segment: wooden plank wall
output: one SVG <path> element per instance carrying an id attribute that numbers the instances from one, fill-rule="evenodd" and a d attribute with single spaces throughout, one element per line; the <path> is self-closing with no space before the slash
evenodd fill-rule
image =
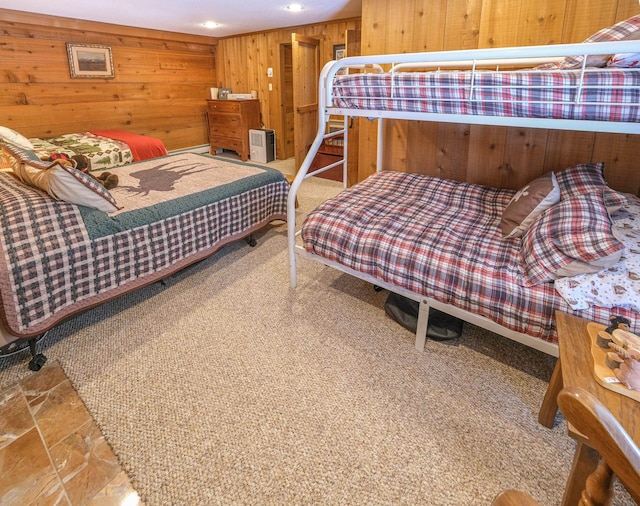
<path id="1" fill-rule="evenodd" d="M 316 24 L 290 27 L 274 30 L 218 39 L 217 72 L 221 86 L 232 88 L 233 92 L 248 93 L 252 90 L 257 90 L 261 105 L 263 127 L 276 130 L 276 157 L 284 158 L 285 142 L 292 143 L 292 132 L 283 132 L 283 121 L 282 80 L 279 71 L 285 68 L 285 62 L 281 62 L 282 55 L 280 45 L 291 44 L 291 34 L 296 33 L 315 38 L 320 39 L 320 66 L 333 59 L 333 45 L 345 44 L 346 30 L 360 30 L 360 18 L 349 19 Z M 272 68 L 275 73 L 270 79 L 267 75 L 267 68 Z M 269 83 L 273 88 L 269 90 Z"/>
<path id="2" fill-rule="evenodd" d="M 0 124 L 14 129 L 28 137 L 43 137 L 95 129 L 120 129 L 161 138 L 169 150 L 207 144 L 208 140 L 205 112 L 209 89 L 217 83 L 215 59 L 216 40 L 212 38 L 61 18 L 0 9 Z M 107 45 L 112 48 L 115 75 L 114 79 L 71 79 L 67 61 L 66 42 Z"/>
<path id="3" fill-rule="evenodd" d="M 582 162 L 605 161 L 607 179 L 614 188 L 637 194 L 640 187 L 640 159 L 637 155 L 640 140 L 638 136 L 515 128 L 393 121 L 389 121 L 387 131 L 389 149 L 386 154 L 385 167 L 397 170 L 423 173 L 495 186 L 516 189 L 540 174 Z M 363 0 L 362 21 L 362 55 L 378 54 L 580 42 L 596 31 L 640 12 L 637 0 L 400 0 L 391 2 L 384 0 Z M 367 123 L 361 131 L 360 143 L 359 180 L 375 171 L 376 126 Z"/>

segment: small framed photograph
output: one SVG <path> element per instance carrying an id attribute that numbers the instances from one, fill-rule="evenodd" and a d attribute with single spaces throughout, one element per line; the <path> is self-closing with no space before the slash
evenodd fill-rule
<path id="1" fill-rule="evenodd" d="M 336 60 L 342 59 L 346 55 L 345 44 L 339 44 L 337 45 L 333 45 L 333 59 Z"/>
<path id="2" fill-rule="evenodd" d="M 220 88 L 219 90 L 219 94 L 218 98 L 222 100 L 224 100 L 228 99 L 228 95 L 232 93 L 232 89 L 228 88 Z"/>
<path id="3" fill-rule="evenodd" d="M 83 44 L 67 43 L 67 49 L 69 64 L 71 78 L 114 78 L 114 70 L 111 47 L 107 46 Z"/>

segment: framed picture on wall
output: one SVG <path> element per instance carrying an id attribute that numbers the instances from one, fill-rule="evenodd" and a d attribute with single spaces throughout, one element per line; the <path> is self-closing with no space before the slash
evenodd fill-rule
<path id="1" fill-rule="evenodd" d="M 111 48 L 108 46 L 84 44 L 66 43 L 71 78 L 114 78 L 114 69 Z"/>
<path id="2" fill-rule="evenodd" d="M 337 45 L 333 45 L 333 59 L 335 60 L 339 60 L 345 57 L 346 55 L 346 45 L 344 44 L 339 44 Z M 345 71 L 344 69 L 340 69 L 339 71 L 338 69 L 337 75 L 342 75 L 346 72 Z"/>

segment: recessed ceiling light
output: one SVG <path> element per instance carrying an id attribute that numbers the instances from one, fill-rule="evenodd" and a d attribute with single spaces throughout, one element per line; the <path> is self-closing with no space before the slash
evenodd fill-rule
<path id="1" fill-rule="evenodd" d="M 220 26 L 220 24 L 213 21 L 208 21 L 203 23 L 202 23 L 201 27 L 202 26 L 209 29 L 212 29 Z"/>
<path id="2" fill-rule="evenodd" d="M 303 8 L 301 4 L 291 4 L 287 6 L 286 9 L 292 12 L 299 12 L 304 9 Z"/>

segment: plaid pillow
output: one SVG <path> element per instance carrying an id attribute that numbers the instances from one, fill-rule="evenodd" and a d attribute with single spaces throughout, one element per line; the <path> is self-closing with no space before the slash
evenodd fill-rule
<path id="1" fill-rule="evenodd" d="M 612 213 L 620 209 L 626 202 L 625 197 L 608 186 L 604 176 L 604 163 L 593 163 L 589 164 L 579 164 L 556 173 L 556 178 L 561 194 L 561 198 L 565 198 L 595 191 L 604 191 L 605 204 L 609 212 Z"/>
<path id="2" fill-rule="evenodd" d="M 636 15 L 617 23 L 611 26 L 600 30 L 583 41 L 583 43 L 606 42 L 626 40 L 636 40 L 640 38 L 640 15 Z M 560 62 L 545 64 L 535 67 L 538 70 L 573 69 L 582 68 L 583 56 L 572 56 L 566 58 Z M 586 67 L 605 67 L 609 59 L 610 55 L 591 55 L 587 57 Z"/>
<path id="3" fill-rule="evenodd" d="M 625 246 L 614 237 L 608 212 L 604 204 L 603 190 L 569 197 L 563 200 L 543 213 L 524 233 L 520 252 L 522 259 L 524 286 L 533 286 L 560 278 L 579 274 L 597 272 L 616 263 L 622 255 Z"/>

